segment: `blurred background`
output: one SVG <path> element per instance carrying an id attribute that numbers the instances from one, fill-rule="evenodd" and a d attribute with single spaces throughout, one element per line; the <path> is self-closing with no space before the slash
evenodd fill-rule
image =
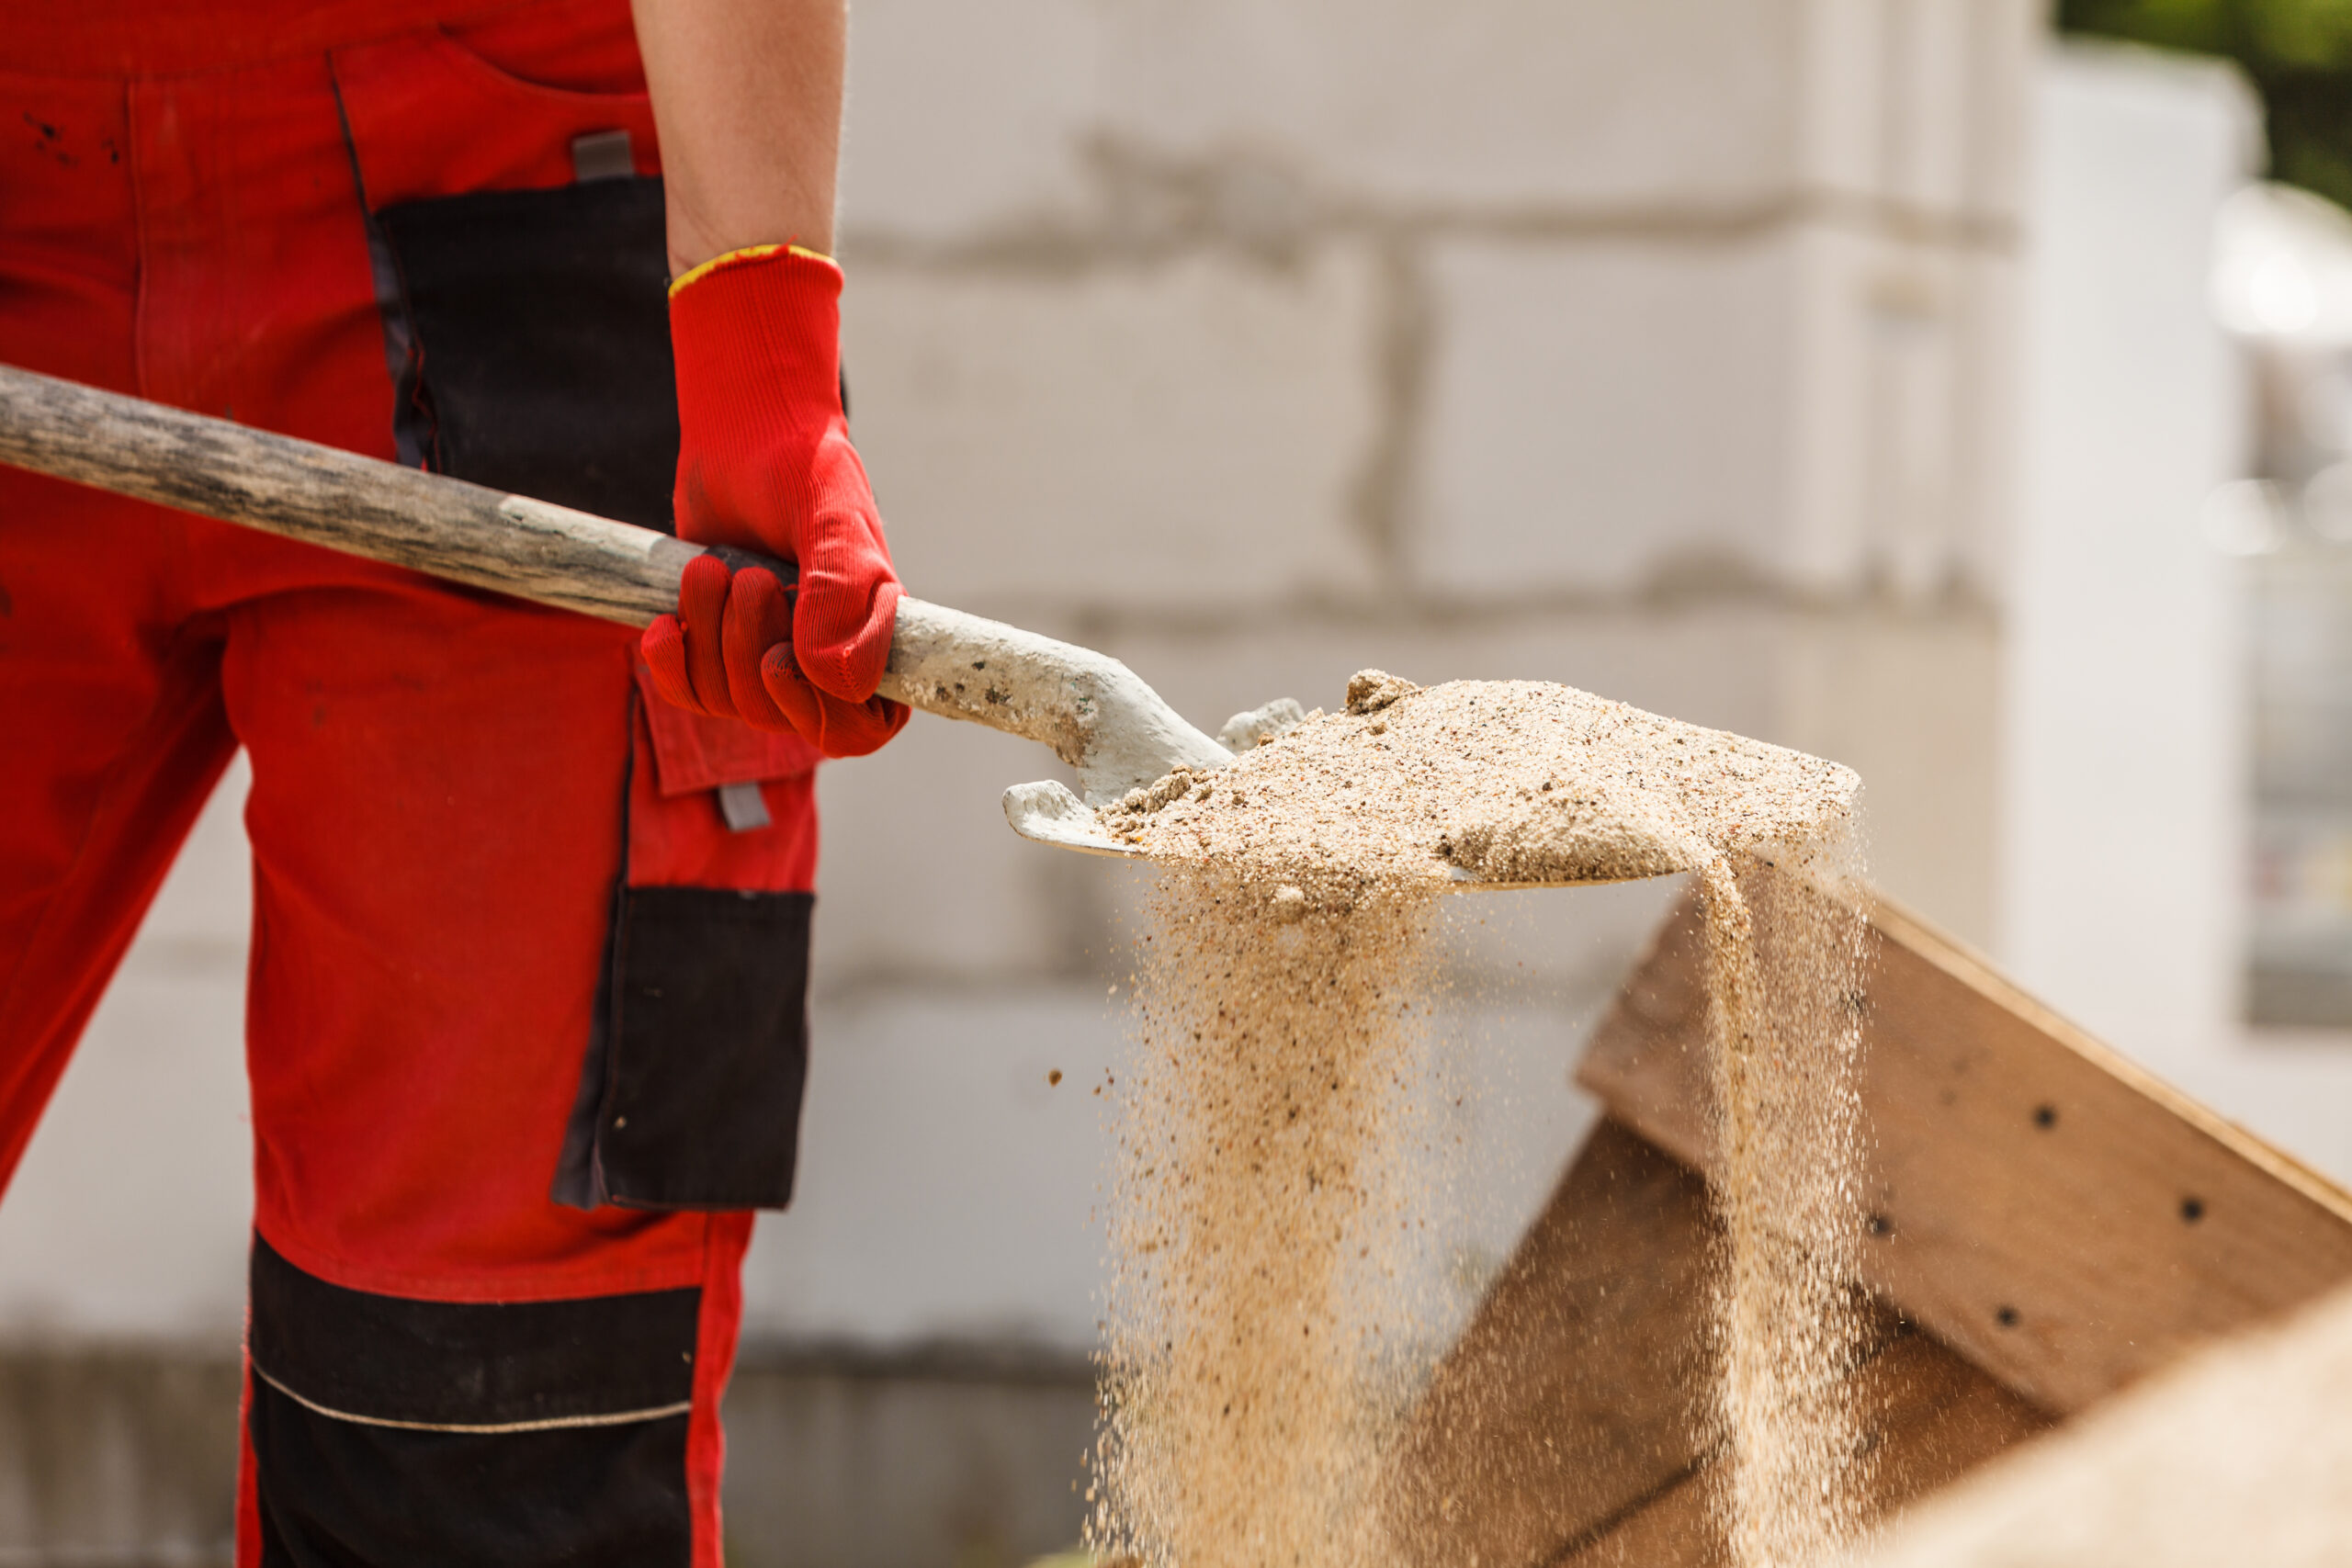
<path id="1" fill-rule="evenodd" d="M 2096 1032 L 2337 1179 L 2352 1179 L 2352 6 L 2342 0 L 856 0 L 842 238 L 854 423 L 912 591 L 1115 653 L 1204 728 L 1277 694 L 1336 707 L 1350 672 L 1555 680 L 1839 758 L 1865 775 L 1873 878 Z M 1001 788 L 1050 771 L 1042 750 L 925 718 L 879 757 L 825 770 L 813 1074 L 797 1207 L 762 1222 L 730 1421 L 729 1549 L 744 1568 L 992 1568 L 1075 1541 L 1101 1259 L 1102 1079 L 1120 1054 L 1136 874 L 1018 841 L 998 814 Z M 249 909 L 238 772 L 212 803 L 116 982 L 0 1214 L 0 1565 L 226 1563 L 249 1180 L 239 1024 Z M 1589 1121 L 1566 1073 L 1674 887 L 1456 900 L 1447 937 L 1453 998 L 1434 1070 L 1470 1091 L 1449 1124 L 1465 1141 L 1430 1281 L 1439 1321 L 1473 1301 Z"/>

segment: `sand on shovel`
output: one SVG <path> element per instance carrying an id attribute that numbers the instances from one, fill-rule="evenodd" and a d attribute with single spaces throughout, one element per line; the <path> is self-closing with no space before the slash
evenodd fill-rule
<path id="1" fill-rule="evenodd" d="M 1370 670 L 1350 682 L 1345 713 L 1317 713 L 1213 774 L 1180 772 L 1101 812 L 1102 829 L 1159 863 L 1137 970 L 1138 1056 L 1121 1094 L 1103 1371 L 1105 1423 L 1094 1476 L 1091 1547 L 1167 1568 L 1359 1568 L 1445 1558 L 1444 1542 L 1397 1540 L 1378 1492 L 1386 1449 L 1425 1367 L 1413 1364 L 1410 1304 L 1384 1298 L 1419 1220 L 1416 1192 L 1385 1176 L 1423 1010 L 1436 898 L 1466 878 L 1494 885 L 1598 883 L 1690 871 L 1700 886 L 1709 929 L 1721 1166 L 1716 1420 L 1730 1460 L 1723 1521 L 1739 1568 L 1791 1568 L 1828 1556 L 1850 1535 L 1862 1473 L 1844 1389 L 1859 1336 L 1849 1296 L 1858 1227 L 1853 1177 L 1860 1132 L 1852 1087 L 1861 939 L 1850 772 L 1833 763 L 1546 682 L 1454 682 L 1429 689 Z"/>

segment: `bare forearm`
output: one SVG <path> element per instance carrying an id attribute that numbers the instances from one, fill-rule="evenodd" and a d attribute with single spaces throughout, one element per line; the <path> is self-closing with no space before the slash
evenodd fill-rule
<path id="1" fill-rule="evenodd" d="M 635 21 L 650 87 L 664 164 L 670 265 L 673 277 L 715 256 L 750 245 L 789 243 L 831 254 L 840 137 L 846 27 L 846 0 L 632 0 Z"/>

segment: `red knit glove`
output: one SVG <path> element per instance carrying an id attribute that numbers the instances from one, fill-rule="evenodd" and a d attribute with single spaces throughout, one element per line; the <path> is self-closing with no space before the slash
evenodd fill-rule
<path id="1" fill-rule="evenodd" d="M 758 550 L 798 564 L 797 590 L 785 591 L 772 573 L 752 569 L 735 575 L 713 557 L 688 563 L 676 615 L 662 615 L 644 633 L 641 649 L 660 694 L 679 706 L 772 729 L 792 728 L 832 758 L 874 751 L 904 726 L 910 710 L 875 694 L 887 662 L 900 590 L 867 479 L 849 437 L 840 395 L 837 311 L 842 275 L 832 261 L 793 247 L 763 246 L 724 255 L 684 275 L 670 289 L 682 446 L 673 506 L 681 539 Z"/>

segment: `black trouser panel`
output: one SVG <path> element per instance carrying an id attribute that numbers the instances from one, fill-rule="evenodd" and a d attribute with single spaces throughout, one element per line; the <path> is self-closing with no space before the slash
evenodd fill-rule
<path id="1" fill-rule="evenodd" d="M 266 1565 L 294 1568 L 632 1567 L 689 1563 L 693 1545 L 685 1457 L 701 1293 L 692 1289 L 520 1304 L 431 1302 L 349 1290 L 305 1273 L 255 1237 L 252 1273 L 252 1438 Z"/>

